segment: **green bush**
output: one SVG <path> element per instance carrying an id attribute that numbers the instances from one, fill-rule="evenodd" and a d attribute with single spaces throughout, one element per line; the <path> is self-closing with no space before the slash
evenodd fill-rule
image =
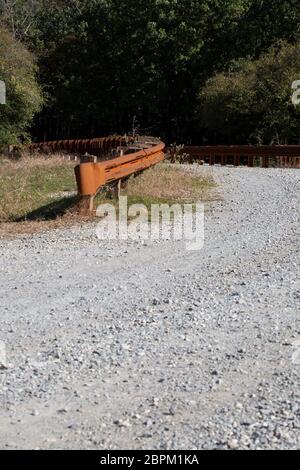
<path id="1" fill-rule="evenodd" d="M 300 139 L 300 106 L 295 107 L 292 103 L 292 82 L 300 78 L 300 43 L 293 45 L 281 43 L 255 61 L 243 60 L 232 64 L 231 71 L 227 73 L 222 73 L 209 80 L 200 94 L 200 104 L 201 124 L 210 130 L 218 131 L 218 141 L 244 142 L 272 144 L 299 143 Z"/>
<path id="2" fill-rule="evenodd" d="M 0 148 L 6 145 L 15 144 L 27 138 L 27 128 L 31 124 L 34 114 L 41 108 L 42 102 L 42 96 L 41 91 L 36 79 L 36 66 L 30 52 L 20 43 L 11 36 L 7 31 L 0 29 L 0 80 L 4 81 L 6 85 L 6 105 L 0 105 Z"/>

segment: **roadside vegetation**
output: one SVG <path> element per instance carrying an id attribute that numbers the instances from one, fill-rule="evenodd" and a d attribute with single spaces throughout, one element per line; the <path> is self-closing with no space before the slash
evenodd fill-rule
<path id="1" fill-rule="evenodd" d="M 32 122 L 34 116 L 41 108 L 43 101 L 41 88 L 37 81 L 37 67 L 34 57 L 27 49 L 25 45 L 16 40 L 12 35 L 0 26 L 0 80 L 5 82 L 6 88 L 6 105 L 0 105 L 0 153 L 3 146 L 13 145 L 30 140 L 28 129 Z"/>
<path id="2" fill-rule="evenodd" d="M 28 232 L 60 226 L 67 224 L 75 224 L 83 220 L 93 220 L 94 214 L 82 217 L 77 210 L 78 197 L 74 173 L 74 162 L 65 161 L 61 156 L 47 158 L 24 157 L 17 161 L 0 159 L 0 233 Z M 206 172 L 201 176 L 186 172 L 174 165 L 163 163 L 128 179 L 127 183 L 121 191 L 121 195 L 128 195 L 128 204 L 140 203 L 150 208 L 152 203 L 195 203 L 199 201 L 211 201 L 217 197 L 214 190 L 216 186 L 211 175 Z M 119 200 L 113 187 L 104 187 L 96 198 L 95 207 L 100 203 L 109 202 L 117 206 Z"/>
<path id="3" fill-rule="evenodd" d="M 291 98 L 291 85 L 298 77 L 300 80 L 300 43 L 293 45 L 285 43 L 281 43 L 255 61 L 241 60 L 231 65 L 231 72 L 221 73 L 209 80 L 201 92 L 199 112 L 202 116 L 203 126 L 214 132 L 218 132 L 223 141 L 231 141 L 233 132 L 236 136 L 235 140 L 242 144 L 246 142 L 257 144 L 286 144 L 291 143 L 298 144 L 300 140 L 299 130 L 300 126 L 300 106 L 293 106 Z"/>
<path id="4" fill-rule="evenodd" d="M 0 223 L 35 219 L 44 219 L 51 216 L 51 207 L 53 218 L 55 215 L 55 204 L 65 199 L 65 193 L 69 196 L 70 192 L 76 191 L 76 185 L 74 175 L 73 164 L 65 161 L 58 157 L 49 159 L 24 157 L 18 161 L 0 160 Z"/>
<path id="5" fill-rule="evenodd" d="M 293 142 L 299 138 L 300 116 L 294 113 L 291 105 L 291 83 L 299 78 L 300 9 L 297 0 L 150 0 L 3 0 L 0 3 L 0 79 L 8 82 L 8 104 L 0 109 L 0 144 L 13 144 L 16 139 L 22 142 L 28 130 L 35 141 L 99 137 L 113 133 L 122 134 L 138 129 L 159 136 L 168 143 L 221 144 L 248 143 Z M 40 90 L 43 90 L 44 101 L 41 109 Z"/>
<path id="6" fill-rule="evenodd" d="M 137 177 L 130 178 L 128 186 L 124 192 L 128 197 L 131 203 L 137 202 L 142 203 L 149 208 L 154 203 L 166 203 L 170 204 L 177 203 L 195 203 L 199 201 L 209 201 L 215 198 L 213 190 L 216 186 L 211 175 L 206 173 L 201 176 L 188 173 L 177 167 L 170 164 L 163 163 L 151 168 Z"/>

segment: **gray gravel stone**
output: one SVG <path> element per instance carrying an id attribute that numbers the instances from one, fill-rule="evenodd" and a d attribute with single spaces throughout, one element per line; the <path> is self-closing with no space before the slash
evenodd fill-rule
<path id="1" fill-rule="evenodd" d="M 13 364 L 13 368 L 0 367 L 0 447 L 19 449 L 120 449 L 125 448 L 156 449 L 297 449 L 300 445 L 300 373 L 299 170 L 233 168 L 186 166 L 185 172 L 212 172 L 219 183 L 222 200 L 207 204 L 205 247 L 199 252 L 186 252 L 184 242 L 165 241 L 141 243 L 134 241 L 100 241 L 95 237 L 95 223 L 6 240 L 0 239 L 0 339 L 6 346 L 7 362 Z"/>

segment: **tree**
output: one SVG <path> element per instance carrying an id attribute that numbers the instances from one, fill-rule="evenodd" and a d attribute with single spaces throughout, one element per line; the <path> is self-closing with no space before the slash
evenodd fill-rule
<path id="1" fill-rule="evenodd" d="M 246 142 L 271 144 L 300 143 L 300 106 L 296 107 L 292 104 L 292 84 L 295 80 L 300 79 L 300 42 L 293 46 L 286 43 L 279 43 L 255 61 L 244 60 L 233 63 L 231 72 L 218 74 L 207 82 L 206 87 L 200 92 L 200 100 L 201 120 L 200 127 L 205 126 L 208 130 L 217 132 L 219 142 Z"/>
<path id="2" fill-rule="evenodd" d="M 41 5 L 41 0 L 0 0 L 0 25 L 4 27 L 10 31 L 14 38 L 20 39 L 24 39 L 28 36 L 30 32 L 34 27 L 35 20 L 38 12 L 38 10 Z"/>
<path id="3" fill-rule="evenodd" d="M 41 109 L 42 100 L 41 91 L 36 79 L 36 66 L 32 56 L 25 47 L 12 37 L 7 31 L 0 29 L 0 79 L 6 83 L 6 104 L 0 106 L 0 146 L 17 143 L 22 139 L 27 138 L 27 130 L 32 121 L 34 114 Z"/>
<path id="4" fill-rule="evenodd" d="M 239 63 L 241 59 L 256 60 L 280 39 L 295 44 L 300 32 L 300 11 L 297 0 L 169 0 L 0 0 L 0 21 L 38 57 L 39 78 L 48 99 L 46 105 L 36 119 L 33 133 L 36 140 L 87 137 L 114 132 L 122 133 L 131 130 L 134 118 L 140 125 L 141 131 L 157 134 L 170 141 L 201 141 L 202 130 L 199 126 L 197 107 L 197 95 L 210 77 L 230 71 L 233 64 Z"/>
<path id="5" fill-rule="evenodd" d="M 206 23 L 215 21 L 217 15 L 220 29 L 231 22 L 237 23 L 242 11 L 241 6 L 245 0 L 226 1 L 223 9 L 217 1 L 179 0 L 94 0 L 80 2 L 80 6 L 72 2 L 59 2 L 41 11 L 38 21 L 38 43 L 43 46 L 39 53 L 42 80 L 50 96 L 49 105 L 41 117 L 37 130 L 48 127 L 47 138 L 92 136 L 111 132 L 122 132 L 130 130 L 135 116 L 144 132 L 157 133 L 168 139 L 183 139 L 187 133 L 193 118 L 198 81 L 204 82 L 211 71 L 212 60 L 204 60 L 209 50 Z"/>

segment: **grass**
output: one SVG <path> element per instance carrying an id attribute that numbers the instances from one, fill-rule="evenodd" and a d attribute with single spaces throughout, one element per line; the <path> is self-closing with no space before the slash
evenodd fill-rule
<path id="1" fill-rule="evenodd" d="M 131 176 L 126 187 L 120 194 L 128 196 L 128 204 L 144 204 L 149 210 L 152 204 L 161 204 L 188 203 L 207 202 L 216 199 L 216 194 L 212 191 L 216 186 L 211 174 L 205 173 L 201 176 L 192 174 L 185 172 L 180 168 L 170 164 L 162 163 L 136 176 Z M 107 202 L 107 192 L 104 192 L 96 197 L 95 206 L 103 201 Z M 117 200 L 113 198 L 113 202 L 117 203 Z"/>
<path id="2" fill-rule="evenodd" d="M 52 207 L 55 212 L 55 204 L 59 206 L 60 201 L 65 201 L 64 192 L 76 191 L 76 185 L 74 175 L 74 165 L 59 158 L 54 158 L 48 159 L 23 157 L 20 161 L 14 161 L 0 160 L 0 223 L 33 218 L 30 216 L 43 207 Z M 47 218 L 47 210 L 44 217 Z"/>
<path id="3" fill-rule="evenodd" d="M 209 199 L 210 191 L 215 185 L 211 175 L 196 176 L 183 171 L 178 167 L 168 164 L 160 164 L 150 169 L 146 172 L 136 178 L 132 178 L 128 186 L 127 192 L 128 196 L 137 197 L 141 197 L 160 200 L 167 202 L 193 203 L 199 200 L 203 201 Z"/>
<path id="4" fill-rule="evenodd" d="M 73 209 L 78 199 L 75 195 L 76 187 L 74 172 L 74 164 L 55 156 L 48 158 L 24 156 L 18 161 L 12 161 L 0 159 L 0 235 L 5 235 L 13 233 L 31 233 L 38 230 L 42 230 L 87 220 L 92 217 L 81 217 Z M 128 205 L 137 203 L 144 204 L 149 210 L 152 204 L 195 203 L 199 201 L 209 201 L 216 198 L 213 190 L 215 186 L 212 176 L 206 172 L 201 176 L 186 172 L 174 165 L 162 163 L 138 175 L 130 176 L 126 186 L 122 191 L 122 195 L 128 195 Z M 95 206 L 106 201 L 117 205 L 118 201 L 116 197 L 112 197 L 109 191 L 105 189 L 96 197 Z"/>

